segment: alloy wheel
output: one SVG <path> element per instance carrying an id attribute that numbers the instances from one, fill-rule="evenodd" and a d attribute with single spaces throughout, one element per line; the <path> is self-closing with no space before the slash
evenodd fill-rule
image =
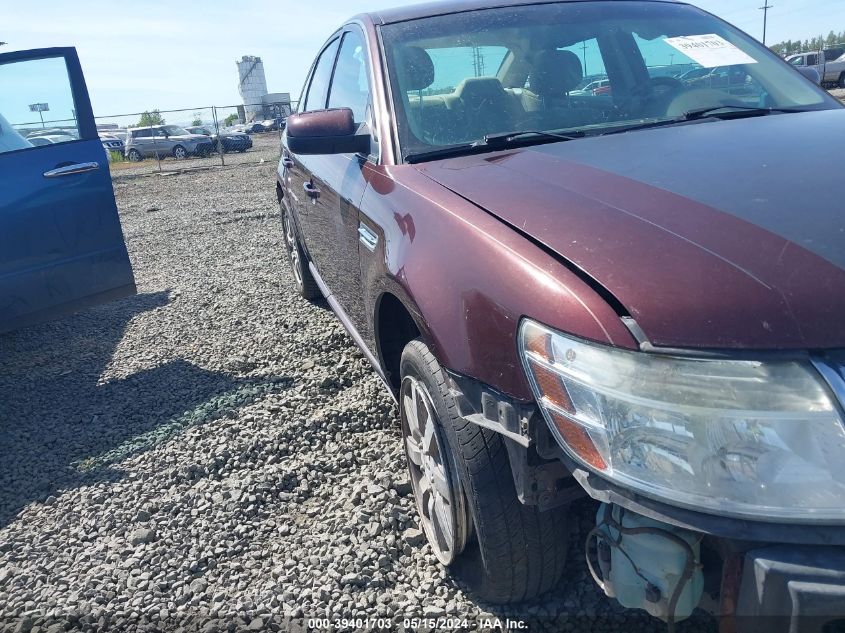
<path id="1" fill-rule="evenodd" d="M 469 537 L 472 523 L 453 457 L 440 431 L 432 401 L 423 383 L 412 376 L 406 376 L 402 382 L 400 393 L 400 414 L 406 454 L 415 498 L 423 529 L 438 560 L 445 565 L 451 564 L 463 550 Z"/>
<path id="2" fill-rule="evenodd" d="M 303 287 L 303 281 L 301 267 L 300 251 L 294 230 L 294 226 L 290 211 L 286 209 L 284 212 L 283 218 L 285 233 L 285 241 L 289 259 L 294 277 L 296 282 L 299 287 Z"/>
<path id="3" fill-rule="evenodd" d="M 178 159 L 182 159 L 186 158 L 187 154 L 186 150 L 182 147 L 181 146 L 177 146 L 174 150 L 174 156 Z"/>

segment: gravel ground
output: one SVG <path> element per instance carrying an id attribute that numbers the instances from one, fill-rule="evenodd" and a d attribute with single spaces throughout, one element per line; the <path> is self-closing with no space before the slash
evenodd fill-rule
<path id="1" fill-rule="evenodd" d="M 560 588 L 536 602 L 505 610 L 477 602 L 448 576 L 422 541 L 401 451 L 394 405 L 337 320 L 327 309 L 299 300 L 284 262 L 273 185 L 275 160 L 249 161 L 237 166 L 170 175 L 115 179 L 115 188 L 140 294 L 66 319 L 0 337 L 0 631 L 274 630 L 300 627 L 306 618 L 392 617 L 399 628 L 406 617 L 467 617 L 467 628 L 478 628 L 480 617 L 521 617 L 553 630 L 665 631 L 663 624 L 632 612 L 625 615 L 594 586 L 583 565 L 583 541 L 596 508 L 587 500 L 573 507 L 571 559 Z M 716 630 L 710 620 L 683 622 L 678 631 Z"/>

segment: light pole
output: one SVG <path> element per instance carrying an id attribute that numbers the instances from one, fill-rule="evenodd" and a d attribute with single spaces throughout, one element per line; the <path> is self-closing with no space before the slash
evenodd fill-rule
<path id="1" fill-rule="evenodd" d="M 763 31 L 763 35 L 762 42 L 764 46 L 766 43 L 767 19 L 767 13 L 769 9 L 773 8 L 773 5 L 770 5 L 767 0 L 763 6 L 758 8 L 764 12 Z"/>
<path id="2" fill-rule="evenodd" d="M 587 67 L 586 54 L 587 48 L 587 44 L 585 40 L 582 45 L 582 54 L 584 69 L 584 76 L 588 76 Z"/>

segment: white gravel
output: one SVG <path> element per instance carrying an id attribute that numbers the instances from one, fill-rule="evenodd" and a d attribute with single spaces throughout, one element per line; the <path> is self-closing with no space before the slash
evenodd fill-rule
<path id="1" fill-rule="evenodd" d="M 666 630 L 662 623 L 621 610 L 603 597 L 584 571 L 582 543 L 595 509 L 588 501 L 576 506 L 570 564 L 559 589 L 535 603 L 507 609 L 477 603 L 453 581 L 422 542 L 405 469 L 392 402 L 333 314 L 298 299 L 284 261 L 274 192 L 275 148 L 237 166 L 174 175 L 116 178 L 115 188 L 140 294 L 55 322 L 0 336 L 0 631 L 64 631 L 278 630 L 308 623 L 303 618 L 389 617 L 401 629 L 404 618 L 457 616 L 476 629 L 482 616 L 534 618 L 552 630 Z M 707 623 L 681 625 L 678 630 L 715 630 Z"/>

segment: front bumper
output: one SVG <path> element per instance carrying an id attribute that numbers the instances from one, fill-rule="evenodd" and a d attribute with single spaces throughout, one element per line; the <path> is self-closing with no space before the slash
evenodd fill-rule
<path id="1" fill-rule="evenodd" d="M 775 631 L 788 631 L 792 633 L 839 633 L 845 630 L 845 549 L 826 547 L 802 547 L 777 545 L 751 550 L 745 553 L 742 578 L 736 612 L 736 630 L 749 633 L 767 633 Z"/>
<path id="2" fill-rule="evenodd" d="M 588 471 L 573 462 L 552 437 L 535 404 L 516 401 L 491 387 L 466 376 L 447 371 L 461 416 L 469 422 L 499 433 L 505 441 L 517 495 L 523 504 L 537 506 L 540 511 L 570 502 L 584 493 L 605 506 L 617 506 L 646 519 L 665 531 L 691 534 L 693 541 L 700 541 L 703 557 L 699 563 L 704 571 L 705 589 L 701 607 L 733 625 L 720 629 L 737 633 L 845 633 L 845 526 L 838 524 L 797 523 L 792 525 L 773 521 L 740 519 L 678 507 L 636 493 Z M 647 556 L 640 571 L 653 566 L 655 574 L 665 573 L 666 558 Z"/>
<path id="3" fill-rule="evenodd" d="M 239 151 L 249 149 L 254 145 L 251 139 L 222 138 L 222 142 L 224 151 Z"/>
<path id="4" fill-rule="evenodd" d="M 202 156 L 207 155 L 213 152 L 214 148 L 214 143 L 210 141 L 196 144 L 196 146 L 188 153 L 198 156 Z"/>

